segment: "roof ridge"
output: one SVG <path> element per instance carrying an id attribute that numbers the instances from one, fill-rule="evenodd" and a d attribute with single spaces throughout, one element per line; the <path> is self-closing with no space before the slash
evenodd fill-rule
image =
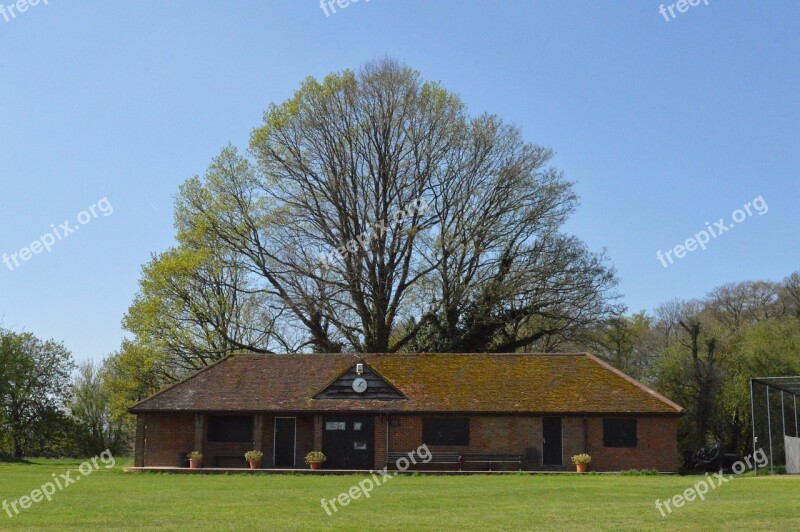
<path id="1" fill-rule="evenodd" d="M 685 411 L 680 406 L 590 353 L 387 353 L 365 354 L 346 353 L 324 354 L 299 353 L 294 356 L 239 352 L 233 353 L 132 405 L 129 410 L 136 414 L 149 411 L 243 411 L 247 410 L 280 411 L 334 411 L 348 404 L 314 399 L 324 388 L 319 384 L 334 381 L 358 362 L 363 362 L 409 400 L 403 406 L 366 402 L 354 406 L 354 410 L 372 408 L 406 412 L 443 411 L 503 412 L 516 413 L 637 412 L 668 415 L 682 415 Z M 494 371 L 507 380 L 491 378 Z M 483 393 L 476 397 L 474 390 L 480 386 Z M 214 369 L 214 375 L 204 375 Z"/>
<path id="2" fill-rule="evenodd" d="M 231 358 L 239 355 L 236 353 L 231 353 L 211 364 L 200 369 L 188 376 L 140 400 L 135 403 L 128 408 L 129 411 L 143 403 L 148 401 L 160 395 L 165 393 L 179 385 L 180 385 L 215 367 L 225 361 Z"/>
<path id="3" fill-rule="evenodd" d="M 634 385 L 646 393 L 647 393 L 679 412 L 685 412 L 684 408 L 637 380 L 594 355 L 586 352 L 587 358 L 594 361 L 604 368 Z"/>
<path id="4" fill-rule="evenodd" d="M 449 353 L 424 352 L 408 353 L 301 353 L 267 353 L 245 352 L 237 352 L 229 355 L 226 358 L 234 356 L 250 356 L 255 357 L 278 356 L 349 356 L 356 358 L 361 358 L 367 356 L 394 356 L 398 357 L 413 356 L 426 356 L 430 355 L 437 356 L 574 356 L 581 357 L 592 356 L 587 352 L 535 352 L 515 353 L 511 352 L 501 353 L 476 352 L 472 353 L 467 352 Z"/>

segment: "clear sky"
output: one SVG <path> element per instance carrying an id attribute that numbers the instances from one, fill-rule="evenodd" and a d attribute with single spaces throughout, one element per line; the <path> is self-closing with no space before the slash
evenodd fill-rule
<path id="1" fill-rule="evenodd" d="M 127 2 L 51 0 L 8 15 L 9 0 L 0 0 L 0 75 L 0 255 L 17 253 L 52 230 L 62 237 L 13 268 L 0 262 L 0 325 L 64 341 L 78 360 L 102 357 L 118 348 L 123 333 L 119 322 L 135 294 L 141 266 L 173 243 L 172 204 L 180 182 L 204 171 L 213 156 L 228 142 L 243 148 L 269 102 L 286 100 L 304 77 L 354 67 L 388 53 L 461 95 L 473 113 L 492 112 L 520 126 L 528 140 L 556 150 L 555 164 L 575 183 L 582 205 L 567 227 L 596 250 L 605 247 L 618 271 L 625 303 L 635 312 L 674 298 L 699 297 L 718 284 L 751 279 L 780 279 L 800 268 L 798 170 L 800 166 L 800 1 L 732 2 L 713 0 L 661 15 L 658 1 L 432 1 L 361 0 L 326 16 L 316 0 Z M 706 245 L 665 266 L 656 258 L 723 217 L 729 226 L 733 211 L 761 195 L 769 210 L 761 216 L 754 207 L 750 216 Z M 68 220 L 81 229 L 66 235 L 58 226 Z"/>

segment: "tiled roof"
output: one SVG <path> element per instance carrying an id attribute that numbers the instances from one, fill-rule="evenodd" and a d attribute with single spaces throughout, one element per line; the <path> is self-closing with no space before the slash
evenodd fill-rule
<path id="1" fill-rule="evenodd" d="M 248 353 L 232 355 L 139 403 L 130 408 L 133 413 L 168 411 L 241 412 L 314 412 L 337 411 L 499 413 L 628 413 L 679 414 L 684 411 L 681 407 L 590 354 L 363 354 L 265 355 Z M 349 399 L 313 399 L 357 362 L 364 362 L 407 398 L 403 400 Z"/>

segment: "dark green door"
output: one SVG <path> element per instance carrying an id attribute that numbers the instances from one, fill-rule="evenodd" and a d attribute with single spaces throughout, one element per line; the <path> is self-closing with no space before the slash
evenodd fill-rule
<path id="1" fill-rule="evenodd" d="M 368 470 L 374 468 L 374 418 L 370 416 L 324 416 L 323 421 L 323 452 L 327 457 L 324 467 L 328 469 L 349 469 Z"/>
<path id="2" fill-rule="evenodd" d="M 543 465 L 563 465 L 562 454 L 562 421 L 560 417 L 545 417 L 543 420 Z"/>

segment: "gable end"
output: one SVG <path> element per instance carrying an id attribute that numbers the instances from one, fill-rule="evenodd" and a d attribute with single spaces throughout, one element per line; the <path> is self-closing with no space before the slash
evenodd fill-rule
<path id="1" fill-rule="evenodd" d="M 367 390 L 361 393 L 355 392 L 352 387 L 353 382 L 358 376 L 355 364 L 314 397 L 314 399 L 340 399 L 357 400 L 361 399 L 378 400 L 406 400 L 405 396 L 401 393 L 385 379 L 363 362 L 363 371 L 360 376 L 366 380 L 368 385 Z"/>

